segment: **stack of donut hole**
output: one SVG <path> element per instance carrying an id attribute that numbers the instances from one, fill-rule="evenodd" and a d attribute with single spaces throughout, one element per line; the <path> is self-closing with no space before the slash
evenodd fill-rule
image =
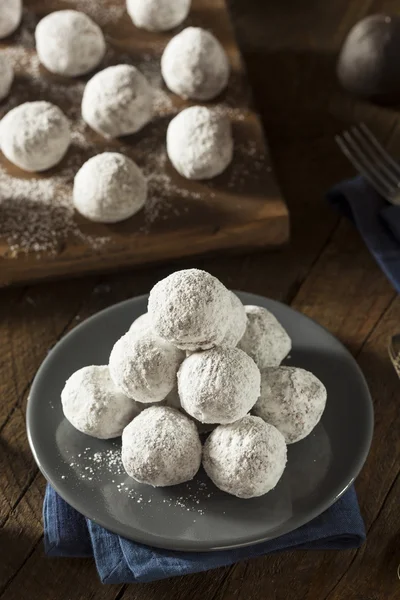
<path id="1" fill-rule="evenodd" d="M 194 478 L 202 462 L 207 474 L 219 489 L 242 498 L 250 498 L 265 494 L 274 488 L 285 470 L 288 444 L 296 443 L 311 433 L 320 419 L 326 403 L 326 389 L 316 376 L 304 369 L 280 365 L 292 348 L 290 336 L 272 313 L 260 306 L 244 306 L 239 298 L 210 273 L 195 268 L 174 272 L 156 284 L 150 292 L 147 313 L 138 318 L 112 348 L 108 365 L 83 367 L 68 378 L 61 396 L 64 414 L 74 427 L 83 433 L 103 439 L 122 436 L 122 461 L 127 474 L 138 482 L 158 487 L 176 485 Z M 203 445 L 201 436 L 209 434 Z"/>

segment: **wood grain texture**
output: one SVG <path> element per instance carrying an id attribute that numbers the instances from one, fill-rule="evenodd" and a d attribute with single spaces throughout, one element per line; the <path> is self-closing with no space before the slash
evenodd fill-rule
<path id="1" fill-rule="evenodd" d="M 400 460 L 398 395 L 399 383 L 389 361 L 386 348 L 388 337 L 400 328 L 400 302 L 367 251 L 355 230 L 346 222 L 341 222 L 322 199 L 330 184 L 353 173 L 335 147 L 331 137 L 344 126 L 363 118 L 396 155 L 400 153 L 397 112 L 356 102 L 339 92 L 329 66 L 348 28 L 366 13 L 396 8 L 395 2 L 369 2 L 336 0 L 328 5 L 311 0 L 285 2 L 250 0 L 230 0 L 234 21 L 256 100 L 265 125 L 278 178 L 288 202 L 294 224 L 291 245 L 278 253 L 259 253 L 244 257 L 222 257 L 190 260 L 98 278 L 43 284 L 23 290 L 3 290 L 0 294 L 0 380 L 2 424 L 0 458 L 0 550 L 10 547 L 9 555 L 0 571 L 0 600 L 18 600 L 29 595 L 31 600 L 86 600 L 93 597 L 108 600 L 232 600 L 300 600 L 397 600 L 400 588 L 396 575 L 400 518 L 398 509 Z M 211 271 L 230 287 L 267 295 L 290 303 L 297 309 L 316 319 L 341 339 L 357 358 L 370 386 L 375 407 L 375 434 L 369 458 L 357 481 L 358 496 L 368 532 L 367 543 L 358 551 L 328 552 L 285 552 L 202 574 L 145 585 L 100 586 L 92 561 L 45 558 L 41 542 L 41 500 L 44 484 L 30 457 L 24 430 L 24 406 L 30 380 L 47 351 L 64 332 L 101 308 L 146 291 L 159 279 L 179 267 L 196 266 Z"/>
<path id="2" fill-rule="evenodd" d="M 156 169 L 159 182 L 167 178 L 168 186 L 153 183 L 149 188 L 149 206 L 154 205 L 153 214 L 142 211 L 123 223 L 111 225 L 95 224 L 76 214 L 74 220 L 78 232 L 60 237 L 56 253 L 49 252 L 18 254 L 9 249 L 6 239 L 0 237 L 0 286 L 4 285 L 72 275 L 118 270 L 132 266 L 218 251 L 280 246 L 288 240 L 289 230 L 288 212 L 270 168 L 270 161 L 260 120 L 251 105 L 251 93 L 224 0 L 194 0 L 189 24 L 210 29 L 222 43 L 228 55 L 232 70 L 229 84 L 222 96 L 208 105 L 224 106 L 232 120 L 235 149 L 233 163 L 223 174 L 209 181 L 197 182 L 186 180 L 176 173 L 168 161 L 156 163 L 152 155 L 157 155 L 164 149 L 167 126 L 175 110 L 191 105 L 170 93 L 171 106 L 138 134 L 112 141 L 105 140 L 86 127 L 83 133 L 93 146 L 86 148 L 73 144 L 60 165 L 43 174 L 31 175 L 22 172 L 2 157 L 1 165 L 13 175 L 36 182 L 59 177 L 70 164 L 79 166 L 95 153 L 106 151 L 122 151 L 148 170 Z M 151 33 L 136 29 L 125 13 L 116 23 L 111 22 L 103 26 L 109 49 L 101 67 L 129 60 L 133 64 L 140 65 L 146 56 L 157 70 L 163 49 L 173 33 Z M 52 75 L 42 68 L 41 76 L 48 82 L 57 84 L 57 95 L 50 87 L 43 92 L 21 68 L 13 89 L 19 103 L 27 100 L 46 99 L 59 105 L 69 114 L 71 107 L 70 80 Z M 27 8 L 39 18 L 52 11 L 65 7 L 65 2 L 58 0 L 26 1 Z M 14 209 L 12 203 L 4 201 L 0 206 L 0 219 L 5 219 Z M 94 250 L 87 237 L 108 239 Z M 102 3 L 111 10 L 121 5 L 121 0 L 108 0 Z M 72 192 L 72 176 L 62 188 L 69 196 Z M 78 97 L 75 118 L 80 120 Z M 65 85 L 65 95 L 59 93 L 60 85 Z"/>

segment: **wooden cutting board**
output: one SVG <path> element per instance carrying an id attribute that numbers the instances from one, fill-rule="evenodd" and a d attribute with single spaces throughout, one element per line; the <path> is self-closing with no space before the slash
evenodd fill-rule
<path id="1" fill-rule="evenodd" d="M 47 100 L 59 105 L 71 120 L 74 142 L 61 164 L 43 174 L 28 174 L 11 165 L 4 157 L 0 156 L 0 286 L 63 276 L 98 272 L 210 252 L 278 246 L 287 242 L 289 233 L 288 211 L 272 173 L 259 117 L 251 107 L 251 94 L 224 0 L 194 0 L 190 15 L 185 25 L 200 26 L 211 30 L 223 45 L 230 59 L 232 72 L 228 88 L 218 99 L 208 104 L 231 116 L 235 141 L 234 163 L 220 176 L 207 182 L 191 182 L 177 175 L 165 155 L 165 136 L 168 123 L 175 113 L 190 104 L 169 93 L 161 81 L 159 62 L 166 43 L 177 32 L 149 33 L 135 28 L 126 13 L 124 0 L 32 0 L 26 2 L 22 26 L 13 36 L 1 44 L 4 54 L 15 63 L 16 77 L 10 97 L 0 105 L 0 117 L 14 106 L 28 100 Z M 48 12 L 73 7 L 89 14 L 103 28 L 109 49 L 99 69 L 123 62 L 138 66 L 156 88 L 156 115 L 154 121 L 137 134 L 113 141 L 106 141 L 86 127 L 80 117 L 80 102 L 85 83 L 91 76 L 72 80 L 52 75 L 40 65 L 34 47 L 34 30 L 38 21 Z M 123 152 L 135 160 L 149 177 L 149 198 L 145 209 L 127 221 L 113 225 L 94 224 L 72 211 L 71 194 L 74 174 L 89 157 L 106 150 Z"/>

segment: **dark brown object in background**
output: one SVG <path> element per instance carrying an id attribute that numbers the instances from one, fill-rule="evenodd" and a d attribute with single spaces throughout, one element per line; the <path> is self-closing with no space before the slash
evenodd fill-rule
<path id="1" fill-rule="evenodd" d="M 0 524 L 5 525 L 0 532 L 0 600 L 71 600 L 252 600 L 399 600 L 397 573 L 399 553 L 400 439 L 399 382 L 386 351 L 389 337 L 398 330 L 400 319 L 400 299 L 371 257 L 352 224 L 338 218 L 322 197 L 331 184 L 354 173 L 332 138 L 353 123 L 365 121 L 394 155 L 400 156 L 399 118 L 396 112 L 353 101 L 339 89 L 335 72 L 336 57 L 348 30 L 368 12 L 369 4 L 362 0 L 333 0 L 329 3 L 315 0 L 230 0 L 230 4 L 257 105 L 261 110 L 280 184 L 289 203 L 293 228 L 292 244 L 277 253 L 259 253 L 240 258 L 224 257 L 195 261 L 103 277 L 88 278 L 0 291 Z M 356 357 L 370 385 L 375 411 L 375 433 L 369 458 L 355 485 L 367 530 L 367 545 L 356 551 L 288 551 L 201 574 L 151 584 L 101 587 L 92 560 L 49 559 L 43 554 L 41 512 L 44 480 L 37 470 L 26 440 L 24 409 L 32 378 L 48 351 L 64 333 L 86 317 L 111 304 L 148 291 L 155 282 L 177 268 L 189 266 L 208 269 L 231 288 L 260 293 L 286 302 L 323 324 L 345 344 Z M 389 10 L 387 2 L 377 0 L 371 4 L 370 12 Z M 25 2 L 31 6 L 40 6 L 39 0 Z"/>
<path id="2" fill-rule="evenodd" d="M 245 250 L 263 247 L 277 247 L 287 242 L 289 237 L 289 218 L 287 208 L 271 170 L 260 119 L 251 106 L 251 92 L 231 24 L 225 0 L 194 0 L 189 20 L 190 24 L 211 29 L 224 47 L 230 59 L 232 71 L 227 90 L 209 106 L 228 100 L 231 107 L 239 110 L 243 119 L 233 120 L 235 147 L 233 163 L 222 175 L 210 181 L 198 182 L 186 180 L 176 173 L 168 161 L 165 170 L 174 184 L 186 191 L 185 198 L 167 190 L 163 195 L 171 207 L 166 214 L 147 225 L 143 210 L 127 221 L 111 226 L 93 223 L 76 214 L 75 219 L 84 236 L 111 238 L 97 251 L 83 240 L 67 238 L 55 255 L 42 251 L 39 260 L 34 252 L 11 257 L 6 241 L 0 238 L 0 286 L 46 279 L 117 270 L 131 266 L 161 262 L 182 257 L 229 250 Z M 152 56 L 158 61 L 173 32 L 153 33 L 136 29 L 126 13 L 120 21 L 103 26 L 108 44 L 118 53 L 130 56 L 133 64 L 139 64 L 144 55 Z M 99 153 L 113 146 L 118 150 L 123 145 L 123 152 L 143 165 L 144 153 L 136 143 L 147 136 L 153 141 L 149 153 L 165 146 L 165 137 L 169 119 L 161 118 L 148 125 L 138 134 L 110 142 L 102 138 L 87 127 L 86 135 L 95 142 Z M 40 2 L 28 2 L 29 6 L 39 18 L 52 11 L 66 8 L 66 3 L 59 0 L 47 0 Z M 32 81 L 28 77 L 17 103 L 39 99 Z M 180 109 L 192 105 L 171 94 L 172 103 Z M 103 8 L 119 5 L 126 0 L 102 0 Z M 19 170 L 1 157 L 4 167 L 15 174 Z M 252 155 L 246 154 L 242 147 L 250 141 L 254 144 Z M 61 82 L 60 78 L 44 71 L 47 81 Z M 52 171 L 39 175 L 40 178 L 58 174 L 56 166 Z M 77 164 L 83 163 L 90 156 L 78 155 Z M 70 158 L 79 151 L 71 146 L 69 153 Z M 84 4 L 78 2 L 76 7 L 84 9 Z M 25 173 L 24 178 L 37 178 Z M 68 189 L 72 195 L 72 182 Z"/>
<path id="3" fill-rule="evenodd" d="M 345 89 L 359 96 L 375 101 L 385 103 L 398 103 L 400 99 L 400 64 L 399 60 L 400 48 L 400 16 L 379 14 L 370 16 L 357 23 L 348 34 L 341 51 L 338 62 L 337 71 L 339 80 Z"/>

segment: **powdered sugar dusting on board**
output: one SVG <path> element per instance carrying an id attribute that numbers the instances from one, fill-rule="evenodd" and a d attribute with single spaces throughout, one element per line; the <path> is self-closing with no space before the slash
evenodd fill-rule
<path id="1" fill-rule="evenodd" d="M 104 29 L 107 42 L 107 53 L 98 70 L 114 64 L 125 63 L 137 65 L 154 89 L 155 119 L 138 135 L 107 142 L 94 135 L 81 119 L 81 101 L 86 81 L 79 79 L 66 79 L 50 76 L 41 65 L 35 51 L 34 31 L 40 17 L 30 10 L 25 8 L 22 24 L 8 45 L 1 50 L 14 66 L 16 75 L 11 94 L 0 108 L 0 117 L 19 104 L 28 100 L 46 100 L 59 106 L 71 121 L 72 145 L 64 160 L 56 168 L 38 175 L 29 176 L 13 168 L 4 159 L 0 160 L 0 243 L 2 256 L 13 258 L 22 253 L 33 253 L 39 258 L 42 253 L 58 255 L 65 247 L 79 243 L 96 251 L 105 250 L 114 240 L 107 227 L 94 226 L 77 216 L 73 208 L 71 195 L 74 176 L 84 162 L 99 152 L 108 151 L 125 153 L 135 160 L 148 178 L 148 200 L 138 220 L 137 230 L 130 233 L 132 237 L 150 233 L 162 222 L 173 218 L 176 229 L 189 211 L 191 202 L 212 202 L 219 182 L 204 182 L 201 189 L 187 189 L 184 180 L 176 176 L 167 159 L 165 148 L 165 136 L 168 122 L 178 111 L 163 83 L 160 70 L 160 56 L 163 48 L 157 40 L 139 55 L 129 54 L 115 44 L 115 25 L 127 17 L 125 3 L 121 2 L 104 6 L 96 0 L 60 0 L 68 8 L 74 8 L 87 14 Z M 246 148 L 239 144 L 235 149 L 236 159 L 230 169 L 226 186 L 233 188 L 252 177 L 256 168 L 248 168 L 249 160 L 255 165 L 253 158 L 262 161 L 264 157 L 246 156 Z M 236 108 L 240 92 L 234 80 L 230 85 L 225 100 L 215 107 L 238 123 L 245 119 L 246 109 Z"/>
<path id="2" fill-rule="evenodd" d="M 76 10 L 86 13 L 101 26 L 111 23 L 113 24 L 118 22 L 124 15 L 126 11 L 125 2 L 123 1 L 115 5 L 107 4 L 106 8 L 100 0 L 75 0 L 73 8 Z M 65 4 L 65 9 L 71 8 L 71 0 L 59 0 L 61 4 Z"/>

